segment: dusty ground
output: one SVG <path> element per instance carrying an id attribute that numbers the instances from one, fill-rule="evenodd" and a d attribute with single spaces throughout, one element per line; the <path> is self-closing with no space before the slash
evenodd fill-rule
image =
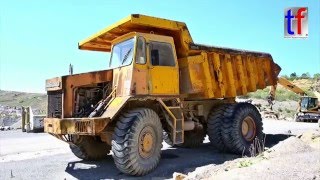
<path id="1" fill-rule="evenodd" d="M 17 131 L 8 131 L 4 132 L 0 132 L 0 179 L 28 179 L 119 179 L 121 178 L 130 179 L 135 177 L 127 176 L 119 172 L 114 165 L 110 154 L 104 161 L 95 162 L 89 161 L 83 161 L 75 157 L 69 150 L 68 145 L 44 133 L 36 134 L 28 134 Z M 155 171 L 148 175 L 143 177 L 143 179 L 157 178 L 161 179 L 166 178 L 172 178 L 173 172 L 180 172 L 186 174 L 193 171 L 198 167 L 213 164 L 209 166 L 223 165 L 223 163 L 233 160 L 237 161 L 241 161 L 240 157 L 232 154 L 223 154 L 210 147 L 206 139 L 204 145 L 196 149 L 172 148 L 165 144 L 162 151 L 162 158 L 158 167 Z M 267 133 L 266 142 L 266 147 L 271 147 L 281 141 L 288 138 L 293 134 L 298 134 L 307 130 L 314 129 L 318 129 L 317 124 L 313 123 L 298 123 L 282 121 L 264 120 L 265 133 Z M 317 158 L 317 153 L 307 153 L 312 165 L 316 164 L 313 160 Z M 270 166 L 277 166 L 278 160 L 269 161 Z M 256 173 L 267 173 L 272 170 L 261 169 Z M 299 163 L 289 161 L 295 167 L 300 167 Z M 305 159 L 304 155 L 299 155 L 296 160 Z M 282 170 L 278 169 L 279 177 L 286 177 L 281 174 Z M 246 171 L 245 176 L 252 176 Z M 298 168 L 297 172 L 301 173 L 303 171 Z M 290 160 L 290 155 L 284 161 Z"/>
<path id="2" fill-rule="evenodd" d="M 184 179 L 320 179 L 320 130 L 315 131 L 310 131 L 306 133 L 301 137 L 292 136 L 269 149 L 259 156 L 252 158 L 241 158 L 226 162 L 221 165 L 210 165 L 198 168 L 194 171 L 188 174 L 188 176 Z"/>

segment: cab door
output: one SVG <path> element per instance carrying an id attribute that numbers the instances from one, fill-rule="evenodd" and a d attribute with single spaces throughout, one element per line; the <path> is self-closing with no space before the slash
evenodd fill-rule
<path id="1" fill-rule="evenodd" d="M 148 53 L 149 65 L 148 63 L 149 79 L 148 85 L 149 89 L 149 94 L 154 95 L 179 95 L 179 70 L 175 51 L 173 43 L 173 40 L 168 37 L 164 38 L 159 38 L 163 40 L 149 39 L 147 49 Z"/>

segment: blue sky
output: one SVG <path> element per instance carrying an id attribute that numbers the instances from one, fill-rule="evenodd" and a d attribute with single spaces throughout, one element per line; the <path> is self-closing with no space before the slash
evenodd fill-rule
<path id="1" fill-rule="evenodd" d="M 0 6 L 0 89 L 30 92 L 45 92 L 44 87 L 45 79 L 67 74 L 69 62 L 73 64 L 75 73 L 105 69 L 110 54 L 77 50 L 77 43 L 92 34 L 133 13 L 143 14 L 177 20 L 186 22 L 194 41 L 198 43 L 267 52 L 271 53 L 274 59 L 282 68 L 282 74 L 289 74 L 294 71 L 300 74 L 306 72 L 312 74 L 320 72 L 320 0 L 271 0 L 265 1 L 249 0 L 197 1 L 193 0 L 185 1 L 104 1 L 89 1 L 85 0 L 63 1 L 36 0 L 30 1 L 8 0 L 1 0 Z M 288 7 L 299 7 L 306 5 L 309 9 L 309 39 L 284 39 L 284 9 Z"/>

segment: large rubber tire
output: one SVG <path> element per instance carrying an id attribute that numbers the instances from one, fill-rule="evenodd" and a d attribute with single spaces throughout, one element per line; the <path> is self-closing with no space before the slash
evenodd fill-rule
<path id="1" fill-rule="evenodd" d="M 227 151 L 227 148 L 223 141 L 222 135 L 222 131 L 224 119 L 224 114 L 227 107 L 226 103 L 213 108 L 210 113 L 209 112 L 207 123 L 208 121 L 207 127 L 208 125 L 207 132 L 210 142 L 212 146 L 220 151 L 224 152 Z"/>
<path id="2" fill-rule="evenodd" d="M 163 133 L 162 125 L 158 116 L 153 110 L 145 108 L 139 108 L 137 109 L 131 110 L 126 113 L 123 113 L 119 118 L 114 131 L 112 142 L 112 149 L 114 161 L 118 169 L 122 172 L 130 175 L 141 176 L 146 174 L 154 170 L 157 166 L 159 162 L 161 153 L 162 143 L 162 131 Z M 146 137 L 151 138 L 151 141 L 145 140 Z M 144 147 L 145 141 L 146 143 L 146 147 Z"/>
<path id="3" fill-rule="evenodd" d="M 91 136 L 80 136 L 78 140 L 76 140 L 75 144 L 71 144 L 70 147 L 71 150 L 74 155 L 81 159 L 86 160 L 97 160 L 105 158 L 108 153 L 110 152 L 111 146 L 99 140 L 95 139 L 95 137 Z"/>
<path id="4" fill-rule="evenodd" d="M 223 141 L 228 150 L 234 153 L 241 155 L 251 155 L 250 147 L 256 137 L 262 144 L 263 136 L 263 131 L 261 115 L 254 105 L 247 103 L 236 103 L 238 104 L 229 105 L 224 111 L 224 119 L 222 131 L 222 135 Z M 244 135 L 243 132 L 243 123 L 248 120 L 254 123 L 254 131 L 247 131 L 248 133 Z"/>

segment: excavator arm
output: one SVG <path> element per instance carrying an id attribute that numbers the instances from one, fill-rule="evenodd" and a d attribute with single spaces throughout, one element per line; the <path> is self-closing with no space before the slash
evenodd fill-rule
<path id="1" fill-rule="evenodd" d="M 278 84 L 282 85 L 285 88 L 297 94 L 302 95 L 300 96 L 306 95 L 306 92 L 297 86 L 292 83 L 288 80 L 282 77 L 278 77 Z M 269 94 L 269 98 L 272 100 L 276 99 L 275 98 L 275 94 L 277 86 L 278 85 L 273 85 L 275 86 L 271 86 Z"/>

